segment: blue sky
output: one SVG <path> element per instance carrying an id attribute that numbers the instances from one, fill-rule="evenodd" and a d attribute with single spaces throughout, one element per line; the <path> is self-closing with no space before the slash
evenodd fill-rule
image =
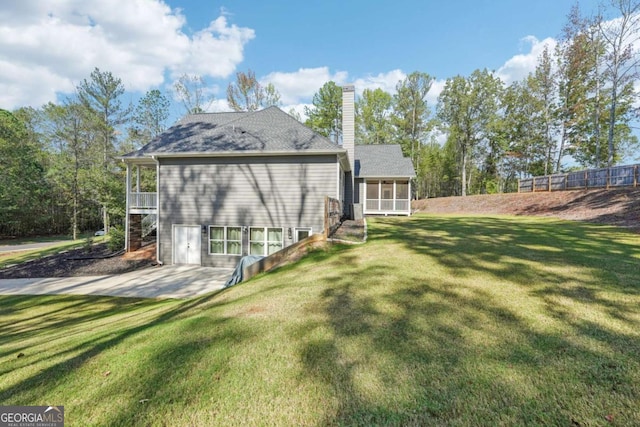
<path id="1" fill-rule="evenodd" d="M 544 44 L 553 45 L 560 34 L 573 0 L 474 0 L 424 1 L 406 0 L 384 1 L 316 1 L 108 0 L 22 0 L 0 5 L 0 108 L 11 109 L 27 105 L 36 107 L 73 93 L 74 87 L 96 67 L 110 71 L 122 79 L 133 103 L 146 90 L 157 88 L 170 92 L 173 82 L 183 73 L 202 75 L 216 100 L 208 107 L 213 111 L 226 110 L 225 89 L 235 72 L 253 69 L 263 83 L 273 83 L 282 95 L 285 109 L 295 108 L 301 111 L 321 85 L 331 79 L 340 84 L 355 83 L 357 91 L 378 86 L 392 92 L 397 81 L 412 71 L 424 71 L 437 78 L 429 101 L 434 102 L 446 79 L 458 75 L 467 75 L 477 68 L 492 69 L 507 82 L 520 79 L 533 69 Z M 580 2 L 582 11 L 595 12 L 598 1 L 584 0 Z M 183 111 L 176 103 L 172 118 L 177 118 Z"/>
<path id="2" fill-rule="evenodd" d="M 243 68 L 251 68 L 261 75 L 276 71 L 293 71 L 297 69 L 329 66 L 331 70 L 343 70 L 354 76 L 375 75 L 399 68 L 406 72 L 422 70 L 442 79 L 459 74 L 467 75 L 477 68 L 498 69 L 514 55 L 528 52 L 530 45 L 521 41 L 530 35 L 540 40 L 557 37 L 561 31 L 573 1 L 563 0 L 474 0 L 424 1 L 406 0 L 384 1 L 262 1 L 233 1 L 226 3 L 207 1 L 190 2 L 170 0 L 171 7 L 183 8 L 192 29 L 201 29 L 223 9 L 228 15 L 230 22 L 253 29 L 257 35 L 246 47 Z M 596 10 L 598 1 L 581 1 L 581 8 L 586 11 Z"/>

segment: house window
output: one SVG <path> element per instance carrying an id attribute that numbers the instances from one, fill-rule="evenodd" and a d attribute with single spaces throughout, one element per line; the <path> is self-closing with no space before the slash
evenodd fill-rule
<path id="1" fill-rule="evenodd" d="M 283 228 L 254 227 L 250 227 L 249 236 L 250 255 L 260 255 L 264 256 L 272 254 L 282 249 L 283 247 Z"/>
<path id="2" fill-rule="evenodd" d="M 311 236 L 312 232 L 312 228 L 296 228 L 295 231 L 295 242 L 297 242 Z"/>
<path id="3" fill-rule="evenodd" d="M 224 241 L 225 227 L 219 227 L 209 226 L 209 254 L 224 254 Z"/>
<path id="4" fill-rule="evenodd" d="M 226 253 L 232 255 L 242 255 L 242 227 L 227 227 L 226 229 L 227 233 L 226 238 Z"/>
<path id="5" fill-rule="evenodd" d="M 242 231 L 241 227 L 209 226 L 209 255 L 242 255 Z"/>

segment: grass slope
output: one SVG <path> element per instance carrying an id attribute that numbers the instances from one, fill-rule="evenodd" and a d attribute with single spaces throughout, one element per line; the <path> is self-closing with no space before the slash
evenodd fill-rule
<path id="1" fill-rule="evenodd" d="M 338 246 L 311 254 L 299 262 L 220 293 L 188 301 L 158 301 L 86 297 L 0 297 L 0 405 L 64 405 L 68 425 L 599 425 L 640 425 L 640 285 L 638 279 L 640 248 L 638 236 L 615 228 L 540 218 L 438 216 L 379 219 L 369 221 L 369 243 L 358 246 Z"/>
<path id="2" fill-rule="evenodd" d="M 424 213 L 440 215 L 446 214 L 491 215 L 503 215 L 550 216 L 567 220 L 574 220 L 625 227 L 640 234 L 640 187 L 564 191 L 525 193 L 510 193 L 475 195 L 463 197 L 449 197 L 422 199 L 412 202 L 412 208 Z"/>

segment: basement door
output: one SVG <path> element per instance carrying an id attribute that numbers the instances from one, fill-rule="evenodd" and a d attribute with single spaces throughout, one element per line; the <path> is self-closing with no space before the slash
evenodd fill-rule
<path id="1" fill-rule="evenodd" d="M 174 264 L 192 264 L 201 265 L 201 245 L 200 226 L 194 226 L 174 225 L 174 237 L 173 241 L 174 245 Z"/>

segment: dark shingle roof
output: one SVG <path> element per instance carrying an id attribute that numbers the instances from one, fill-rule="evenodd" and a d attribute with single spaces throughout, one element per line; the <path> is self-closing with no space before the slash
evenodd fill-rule
<path id="1" fill-rule="evenodd" d="M 416 176 L 411 160 L 404 157 L 400 145 L 355 145 L 355 177 L 359 178 L 408 177 L 412 178 Z"/>
<path id="2" fill-rule="evenodd" d="M 344 150 L 302 124 L 277 107 L 270 107 L 263 110 L 252 112 L 194 114 L 186 116 L 142 148 L 122 157 L 132 159 L 157 155 L 194 155 L 227 153 L 260 152 L 295 153 L 307 151 L 340 152 Z"/>

